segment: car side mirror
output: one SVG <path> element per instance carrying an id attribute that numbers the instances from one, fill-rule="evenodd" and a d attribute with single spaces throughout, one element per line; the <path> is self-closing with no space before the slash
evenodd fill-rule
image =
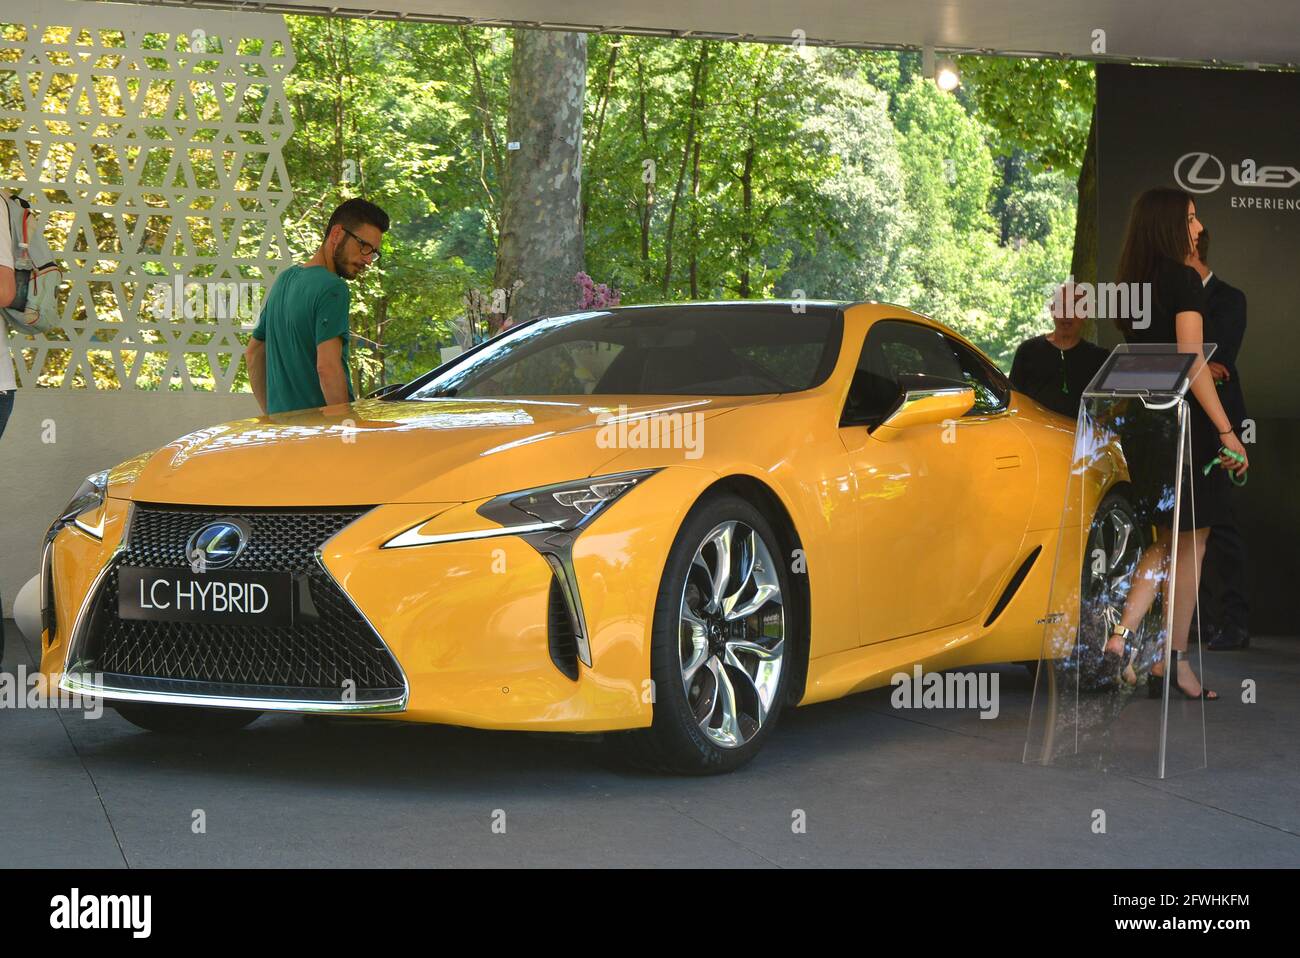
<path id="1" fill-rule="evenodd" d="M 903 377 L 904 393 L 893 409 L 872 432 L 873 437 L 883 441 L 891 441 L 902 433 L 905 429 L 921 425 L 938 424 L 957 419 L 967 414 L 975 403 L 975 393 L 972 388 L 956 381 L 920 376 Z"/>

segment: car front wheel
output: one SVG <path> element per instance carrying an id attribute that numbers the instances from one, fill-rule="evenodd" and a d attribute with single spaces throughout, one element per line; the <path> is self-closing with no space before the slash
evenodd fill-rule
<path id="1" fill-rule="evenodd" d="M 751 503 L 730 494 L 703 499 L 687 517 L 670 552 L 656 603 L 651 649 L 651 670 L 655 695 L 652 727 L 628 734 L 626 743 L 634 761 L 660 770 L 690 774 L 729 772 L 752 759 L 773 731 L 787 691 L 796 619 L 789 573 L 772 526 Z"/>

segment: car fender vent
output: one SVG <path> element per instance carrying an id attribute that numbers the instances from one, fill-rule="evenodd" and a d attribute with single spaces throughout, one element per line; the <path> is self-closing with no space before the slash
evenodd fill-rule
<path id="1" fill-rule="evenodd" d="M 548 602 L 548 646 L 551 659 L 559 671 L 570 679 L 575 681 L 579 678 L 578 661 L 578 646 L 574 615 L 567 602 L 559 580 L 553 574 L 550 587 Z"/>
<path id="2" fill-rule="evenodd" d="M 52 560 L 53 548 L 48 542 L 42 556 L 41 582 L 42 590 L 41 604 L 42 616 L 42 627 L 46 635 L 46 648 L 53 644 L 56 636 L 57 622 Z"/>
<path id="3" fill-rule="evenodd" d="M 984 623 L 985 628 L 989 627 L 1005 609 L 1010 602 L 1028 574 L 1042 550 L 1042 546 L 1038 545 L 1032 550 L 1013 575 Z"/>

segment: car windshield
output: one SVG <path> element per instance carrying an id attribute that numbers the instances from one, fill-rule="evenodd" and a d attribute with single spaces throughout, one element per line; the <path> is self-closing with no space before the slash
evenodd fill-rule
<path id="1" fill-rule="evenodd" d="M 414 384 L 404 399 L 423 400 L 442 397 L 553 396 L 618 394 L 738 396 L 801 391 L 825 381 L 837 355 L 842 326 L 838 310 L 823 307 L 796 312 L 787 304 L 743 308 L 692 306 L 643 308 L 581 313 L 540 319 L 500 337 Z"/>

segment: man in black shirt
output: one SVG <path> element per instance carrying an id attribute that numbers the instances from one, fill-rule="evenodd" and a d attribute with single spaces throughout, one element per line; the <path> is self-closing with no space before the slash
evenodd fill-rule
<path id="1" fill-rule="evenodd" d="M 1095 376 L 1109 354 L 1107 350 L 1082 338 L 1084 318 L 1076 302 L 1076 290 L 1073 284 L 1064 284 L 1053 298 L 1052 311 L 1055 327 L 1053 332 L 1027 340 L 1018 347 L 1012 365 L 1010 376 L 1013 387 L 1053 411 L 1073 419 L 1077 417 L 1083 391 Z"/>
<path id="2" fill-rule="evenodd" d="M 1228 521 L 1212 526 L 1203 563 L 1200 592 L 1202 635 L 1211 650 L 1243 649 L 1249 647 L 1246 547 L 1234 515 Z M 1235 429 L 1240 435 L 1247 415 L 1236 363 L 1247 325 L 1247 302 L 1243 292 L 1220 279 L 1208 266 L 1209 242 L 1208 230 L 1202 230 L 1197 243 L 1197 255 L 1188 262 L 1200 275 L 1205 288 L 1204 342 L 1217 344 L 1208 366 L 1218 387 L 1222 404 Z"/>

